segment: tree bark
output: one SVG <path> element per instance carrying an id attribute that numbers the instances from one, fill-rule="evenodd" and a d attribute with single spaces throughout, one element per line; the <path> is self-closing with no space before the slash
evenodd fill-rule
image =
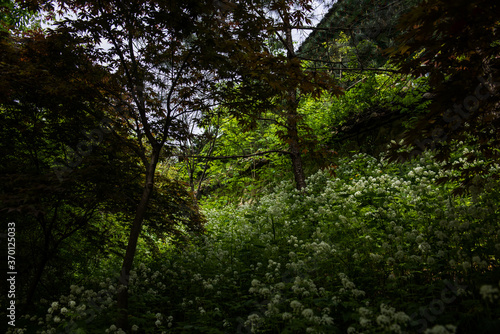
<path id="1" fill-rule="evenodd" d="M 297 91 L 295 87 L 293 87 L 288 90 L 287 113 L 288 113 L 286 121 L 287 129 L 287 136 L 289 143 L 289 147 L 292 165 L 292 168 L 297 189 L 302 190 L 306 187 L 306 183 L 300 146 L 297 122 L 299 116 L 297 111 L 298 105 Z M 294 51 L 292 33 L 290 22 L 289 12 L 285 12 L 283 15 L 284 30 L 285 36 L 285 46 L 287 50 L 287 57 L 290 62 L 297 57 Z"/>
<path id="2" fill-rule="evenodd" d="M 139 205 L 138 205 L 130 233 L 126 252 L 122 266 L 119 282 L 120 284 L 117 299 L 117 307 L 119 311 L 119 317 L 117 320 L 117 326 L 124 330 L 128 330 L 128 288 L 130 275 L 137 247 L 138 239 L 140 235 L 144 218 L 154 185 L 154 176 L 159 156 L 159 150 L 154 150 L 150 164 L 147 169 L 146 176 L 146 182 Z"/>
<path id="3" fill-rule="evenodd" d="M 296 185 L 297 190 L 303 190 L 306 186 L 305 174 L 304 172 L 302 158 L 298 141 L 297 127 L 296 122 L 292 122 L 288 125 L 289 129 L 289 138 L 290 144 L 289 143 L 290 156 L 292 164 L 292 168 Z M 293 131 L 289 128 L 294 127 Z"/>
<path id="4" fill-rule="evenodd" d="M 34 296 L 41 278 L 46 266 L 49 259 L 48 250 L 44 249 L 41 260 L 36 269 L 34 278 L 30 285 L 27 295 L 26 300 L 26 306 L 29 308 L 33 303 Z"/>

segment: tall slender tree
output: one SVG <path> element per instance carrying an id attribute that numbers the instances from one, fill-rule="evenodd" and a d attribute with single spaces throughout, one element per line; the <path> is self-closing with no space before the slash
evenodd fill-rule
<path id="1" fill-rule="evenodd" d="M 248 118 L 240 118 L 241 123 L 250 128 L 257 125 L 257 120 L 269 121 L 281 127 L 278 133 L 286 148 L 280 152 L 289 155 L 296 186 L 300 190 L 306 188 L 306 179 L 304 169 L 303 154 L 310 149 L 309 142 L 301 133 L 301 129 L 307 131 L 307 127 L 303 121 L 303 116 L 298 111 L 300 100 L 304 97 L 313 95 L 317 97 L 325 91 L 335 94 L 340 94 L 341 92 L 334 79 L 325 71 L 316 68 L 312 69 L 305 66 L 295 50 L 295 44 L 293 30 L 303 29 L 304 24 L 311 24 L 312 6 L 313 1 L 305 0 L 295 1 L 279 0 L 257 2 L 251 8 L 252 14 L 266 22 L 262 27 L 267 42 L 253 64 L 247 71 L 248 76 L 260 82 L 262 86 L 266 87 L 267 96 L 263 96 L 267 103 L 264 108 L 253 108 L 247 111 L 235 110 L 238 117 L 247 114 Z M 242 91 L 246 87 L 240 87 Z"/>

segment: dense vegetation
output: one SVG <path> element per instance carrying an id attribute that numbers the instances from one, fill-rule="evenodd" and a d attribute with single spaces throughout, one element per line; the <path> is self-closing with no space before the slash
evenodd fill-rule
<path id="1" fill-rule="evenodd" d="M 500 191 L 498 71 L 500 49 L 498 4 L 483 0 L 446 2 L 343 0 L 331 5 L 327 15 L 316 28 L 310 27 L 314 4 L 310 1 L 113 1 L 6 1 L 0 2 L 0 210 L 2 255 L 8 253 L 3 238 L 15 224 L 15 262 L 2 256 L 2 268 L 16 264 L 15 298 L 2 290 L 2 322 L 10 333 L 417 333 L 497 333 L 500 328 Z M 313 30 L 301 47 L 294 46 L 292 31 Z M 5 307 L 15 302 L 14 319 Z M 41 23 L 57 23 L 43 31 Z"/>

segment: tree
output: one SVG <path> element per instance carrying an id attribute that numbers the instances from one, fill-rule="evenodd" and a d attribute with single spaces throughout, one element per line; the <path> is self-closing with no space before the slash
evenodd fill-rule
<path id="1" fill-rule="evenodd" d="M 302 100 L 311 96 L 317 97 L 326 91 L 333 95 L 342 93 L 333 78 L 337 73 L 336 69 L 338 64 L 347 71 L 367 72 L 378 71 L 391 73 L 395 70 L 379 68 L 380 62 L 369 62 L 375 55 L 380 58 L 379 46 L 390 41 L 394 34 L 390 20 L 394 20 L 394 14 L 409 8 L 408 3 L 394 5 L 380 2 L 374 12 L 381 15 L 367 24 L 365 15 L 358 10 L 358 2 L 349 2 L 346 9 L 353 11 L 346 22 L 342 22 L 343 27 L 329 26 L 311 27 L 308 16 L 311 15 L 312 1 L 275 1 L 258 3 L 251 8 L 253 15 L 262 18 L 264 23 L 261 27 L 264 31 L 267 41 L 262 52 L 253 55 L 253 60 L 245 71 L 240 71 L 243 80 L 239 87 L 229 83 L 225 88 L 230 92 L 226 97 L 225 108 L 238 119 L 243 129 L 253 129 L 258 125 L 273 124 L 281 128 L 277 132 L 284 145 L 278 151 L 289 156 L 297 188 L 302 190 L 305 186 L 305 175 L 302 156 L 307 152 L 309 156 L 321 154 L 316 137 L 304 120 L 304 115 L 297 110 Z M 329 43 L 322 55 L 313 54 L 306 48 L 296 51 L 292 37 L 293 30 L 313 30 L 313 34 L 324 31 L 334 34 L 344 30 L 356 38 L 346 38 L 349 44 L 350 54 L 339 62 L 331 57 L 328 50 L 337 48 Z M 262 103 L 247 110 L 241 109 L 242 93 L 250 91 L 249 86 L 257 81 L 266 89 L 267 94 L 258 96 Z M 379 38 L 384 40 L 377 44 L 362 34 L 384 17 L 388 20 L 381 31 L 371 39 Z M 249 153 L 246 157 L 268 154 L 277 150 Z M 223 159 L 223 156 L 206 157 L 206 159 Z M 226 158 L 245 158 L 244 154 Z M 363 6 L 369 7 L 363 2 Z"/>
<path id="2" fill-rule="evenodd" d="M 194 134 L 185 138 L 179 144 L 179 161 L 181 165 L 179 173 L 186 175 L 189 185 L 191 191 L 194 195 L 196 200 L 200 199 L 202 192 L 202 184 L 206 179 L 209 167 L 209 159 L 211 158 L 218 140 L 220 127 L 219 121 L 221 117 L 217 117 L 213 125 L 211 124 L 206 125 L 201 128 L 203 132 L 198 134 Z"/>
<path id="3" fill-rule="evenodd" d="M 306 185 L 302 156 L 309 148 L 305 139 L 300 136 L 300 129 L 306 127 L 302 120 L 303 116 L 297 112 L 301 97 L 312 95 L 319 96 L 325 89 L 335 94 L 341 93 L 339 89 L 334 83 L 331 77 L 326 72 L 308 68 L 302 64 L 300 59 L 295 52 L 292 31 L 306 22 L 311 22 L 307 16 L 312 10 L 312 1 L 283 1 L 259 2 L 251 8 L 253 14 L 263 19 L 266 23 L 262 28 L 268 42 L 246 73 L 249 79 L 259 81 L 262 86 L 266 87 L 267 95 L 261 97 L 266 101 L 261 108 L 254 108 L 244 111 L 238 108 L 239 95 L 233 96 L 233 100 L 226 105 L 235 114 L 242 125 L 249 128 L 256 127 L 258 119 L 274 123 L 281 127 L 279 135 L 288 148 L 282 151 L 290 157 L 294 177 L 297 189 L 304 189 Z M 246 85 L 238 87 L 239 91 L 246 91 Z M 276 51 L 276 43 L 283 52 Z"/>
<path id="4" fill-rule="evenodd" d="M 40 289 L 40 283 L 50 283 L 51 288 L 57 287 L 59 279 L 45 280 L 47 268 L 63 270 L 69 268 L 61 279 L 70 278 L 80 260 L 84 261 L 110 251 L 121 253 L 120 239 L 108 237 L 125 226 L 123 220 L 133 218 L 137 208 L 136 194 L 142 191 L 144 172 L 140 167 L 140 159 L 149 153 L 140 140 L 142 133 L 133 136 L 127 126 L 137 118 L 126 118 L 127 95 L 115 88 L 117 73 L 110 73 L 96 50 L 89 47 L 88 42 L 67 29 L 62 28 L 47 35 L 40 30 L 30 31 L 19 37 L 9 33 L 2 34 L 0 42 L 1 54 L 0 68 L 2 75 L 0 82 L 1 161 L 0 211 L 7 214 L 1 219 L 18 221 L 19 243 L 26 246 L 20 255 L 28 260 L 19 271 L 25 273 L 18 296 L 22 296 L 28 307 Z M 182 230 L 200 232 L 203 219 L 180 182 L 162 179 L 148 195 L 149 211 L 143 213 L 141 219 L 157 237 L 168 235 L 174 241 L 186 238 Z M 123 103 L 113 111 L 111 102 L 116 102 L 119 97 Z M 54 295 L 49 288 L 48 295 Z"/>
<path id="5" fill-rule="evenodd" d="M 470 186 L 474 183 L 483 183 L 482 178 L 489 175 L 498 179 L 498 173 L 490 173 L 500 161 L 500 139 L 498 129 L 500 122 L 498 110 L 499 102 L 498 85 L 495 81 L 498 76 L 500 44 L 498 16 L 500 8 L 497 2 L 476 0 L 474 1 L 436 2 L 424 1 L 403 17 L 399 27 L 406 32 L 399 38 L 399 44 L 390 50 L 393 63 L 400 67 L 402 72 L 417 76 L 428 76 L 431 89 L 429 93 L 433 98 L 429 113 L 423 116 L 413 130 L 407 133 L 401 145 L 393 145 L 393 159 L 409 159 L 428 149 L 435 150 L 436 158 L 446 162 L 446 169 L 460 169 L 460 173 L 453 178 L 461 182 L 463 186 Z M 461 143 L 470 149 L 466 161 L 454 161 L 452 156 L 456 143 Z M 399 151 L 406 147 L 406 153 Z"/>
<path id="6" fill-rule="evenodd" d="M 86 259 L 75 254 L 101 253 L 110 244 L 106 239 L 107 234 L 100 217 L 104 213 L 128 212 L 131 204 L 126 197 L 134 187 L 138 172 L 135 161 L 126 154 L 126 147 L 120 142 L 110 140 L 101 142 L 110 130 L 101 123 L 105 106 L 98 88 L 88 85 L 88 77 L 104 75 L 101 70 L 80 53 L 81 49 L 63 34 L 57 34 L 47 37 L 38 29 L 18 37 L 14 34 L 3 34 L 0 43 L 1 54 L 0 105 L 1 140 L 0 151 L 0 210 L 3 214 L 2 221 L 17 221 L 19 256 L 25 260 L 20 262 L 20 275 L 18 295 L 25 305 L 31 305 L 41 283 L 49 290 L 61 282 L 57 279 L 45 280 L 46 268 L 70 268 L 60 279 L 69 278 L 77 261 Z M 55 167 L 56 158 L 66 155 L 63 173 L 61 168 Z M 73 254 L 68 263 L 56 260 L 62 257 L 62 249 L 67 254 Z M 78 151 L 87 158 L 74 160 Z M 91 246 L 91 239 L 102 247 Z M 130 182 L 117 182 L 120 177 Z M 77 239 L 77 247 L 70 245 Z"/>
<path id="7" fill-rule="evenodd" d="M 247 112 L 248 118 L 241 117 L 246 112 L 237 112 L 244 127 L 255 128 L 257 119 L 282 128 L 277 132 L 286 148 L 280 150 L 290 157 L 294 177 L 298 190 L 306 187 L 303 158 L 306 153 L 310 156 L 320 157 L 326 154 L 319 145 L 315 135 L 305 120 L 305 115 L 299 111 L 300 102 L 309 97 L 317 98 L 323 93 L 328 93 L 333 96 L 342 94 L 341 86 L 349 88 L 363 78 L 364 73 L 380 72 L 395 73 L 394 69 L 381 68 L 386 60 L 380 50 L 390 45 L 397 33 L 393 25 L 398 16 L 419 1 L 399 1 L 395 2 L 354 0 L 340 2 L 334 5 L 323 21 L 316 27 L 311 26 L 312 1 L 269 1 L 260 3 L 253 8 L 256 16 L 268 18 L 266 30 L 267 41 L 266 52 L 259 58 L 250 73 L 268 89 L 269 106 L 264 111 L 260 109 Z M 312 31 L 311 36 L 298 50 L 295 49 L 292 31 Z M 348 44 L 349 54 L 344 58 L 334 59 L 340 47 L 335 36 L 344 36 Z M 342 71 L 359 73 L 359 80 L 340 83 Z M 259 71 L 264 71 L 265 75 L 258 76 Z"/>
<path id="8" fill-rule="evenodd" d="M 262 39 L 257 27 L 262 23 L 249 15 L 244 2 L 237 5 L 215 2 L 185 1 L 181 2 L 161 1 L 133 1 L 124 3 L 119 1 L 57 1 L 58 10 L 67 16 L 57 23 L 57 31 L 63 31 L 85 46 L 88 57 L 95 62 L 107 67 L 108 76 L 104 78 L 108 99 L 111 103 L 110 118 L 116 121 L 117 132 L 122 138 L 135 137 L 135 144 L 127 143 L 142 163 L 144 175 L 143 187 L 131 227 L 127 248 L 122 267 L 120 282 L 123 286 L 118 297 L 118 308 L 123 312 L 119 320 L 120 327 L 127 328 L 127 287 L 141 229 L 155 188 L 157 167 L 161 157 L 168 157 L 173 146 L 188 135 L 189 120 L 195 119 L 200 111 L 207 111 L 220 97 L 218 83 L 235 77 L 233 66 L 236 61 L 240 61 L 239 69 L 251 62 L 247 54 L 261 45 Z M 53 11 L 54 2 L 35 2 L 31 5 Z M 107 47 L 102 47 L 103 42 L 108 43 Z M 228 6 L 232 11 L 228 15 Z"/>
<path id="9" fill-rule="evenodd" d="M 302 27 L 312 31 L 296 52 L 302 57 L 307 58 L 319 65 L 328 64 L 331 69 L 373 69 L 381 68 L 387 62 L 387 57 L 383 55 L 382 50 L 394 45 L 394 41 L 400 32 L 397 28 L 397 24 L 399 17 L 421 1 L 419 0 L 400 0 L 396 1 L 384 0 L 342 0 L 334 3 L 316 27 Z M 338 49 L 347 46 L 352 49 L 357 64 L 349 64 L 349 58 L 339 59 L 332 59 Z M 348 40 L 347 44 L 337 42 L 342 36 Z M 340 71 L 334 71 L 334 75 L 339 75 Z"/>

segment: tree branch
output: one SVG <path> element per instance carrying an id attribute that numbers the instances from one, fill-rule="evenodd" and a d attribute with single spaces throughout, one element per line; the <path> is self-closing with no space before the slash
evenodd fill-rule
<path id="1" fill-rule="evenodd" d="M 209 160 L 220 160 L 231 159 L 244 158 L 256 156 L 260 156 L 269 154 L 273 153 L 290 154 L 292 154 L 290 152 L 281 150 L 273 150 L 269 151 L 259 152 L 256 153 L 245 155 L 220 156 L 213 157 L 209 156 L 205 156 L 185 155 L 177 155 L 178 158 L 201 158 Z"/>

